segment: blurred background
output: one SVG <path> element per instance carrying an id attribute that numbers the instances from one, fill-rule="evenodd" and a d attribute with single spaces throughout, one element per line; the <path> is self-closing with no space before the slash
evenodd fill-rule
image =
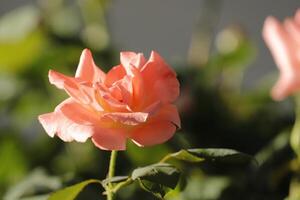
<path id="1" fill-rule="evenodd" d="M 129 142 L 127 150 L 119 154 L 117 174 L 126 175 L 135 168 L 159 161 L 165 154 L 184 148 L 232 148 L 253 155 L 259 163 L 259 167 L 225 164 L 212 166 L 179 164 L 179 168 L 184 168 L 187 181 L 164 198 L 172 200 L 203 200 L 264 199 L 281 200 L 288 196 L 295 199 L 300 199 L 300 185 L 298 181 L 299 165 L 293 161 L 295 156 L 289 146 L 289 134 L 294 121 L 293 102 L 289 99 L 282 102 L 275 102 L 270 99 L 269 92 L 278 75 L 275 64 L 261 37 L 262 26 L 265 18 L 270 14 L 281 19 L 294 14 L 300 4 L 298 0 L 267 0 L 261 1 L 233 0 L 229 1 L 215 0 L 163 0 L 142 1 L 138 0 L 50 0 L 1 0 L 0 5 L 0 199 L 12 200 L 21 199 L 46 199 L 49 193 L 65 186 L 90 178 L 103 179 L 106 175 L 109 156 L 109 152 L 97 150 L 89 141 L 83 144 L 71 143 L 64 143 L 57 138 L 50 139 L 37 121 L 37 116 L 42 113 L 50 112 L 67 96 L 48 83 L 47 75 L 50 68 L 70 75 L 75 72 L 81 51 L 86 47 L 92 50 L 97 65 L 106 70 L 119 63 L 119 52 L 126 50 L 142 52 L 148 57 L 151 50 L 158 51 L 177 72 L 181 85 L 181 95 L 177 103 L 182 121 L 182 127 L 173 139 L 165 144 L 149 148 L 139 148 Z M 120 190 L 117 199 L 153 199 L 155 198 L 135 185 Z M 106 199 L 101 195 L 102 189 L 97 186 L 90 186 L 77 199 Z"/>

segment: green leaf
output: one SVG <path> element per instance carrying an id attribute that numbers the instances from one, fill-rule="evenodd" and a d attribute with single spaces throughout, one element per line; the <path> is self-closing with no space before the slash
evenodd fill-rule
<path id="1" fill-rule="evenodd" d="M 49 198 L 48 200 L 71 200 L 75 199 L 76 196 L 88 185 L 93 183 L 97 183 L 101 184 L 101 181 L 93 179 L 89 180 L 87 180 L 74 185 L 68 187 L 53 193 Z"/>
<path id="2" fill-rule="evenodd" d="M 140 183 L 141 188 L 157 197 L 157 198 L 162 199 L 163 199 L 163 197 L 171 190 L 167 187 L 163 186 L 164 185 L 154 183 L 150 181 L 144 180 L 139 180 L 139 185 Z"/>
<path id="3" fill-rule="evenodd" d="M 142 188 L 147 191 L 150 192 L 159 198 L 163 198 L 168 191 L 175 188 L 179 180 L 180 174 L 180 172 L 174 166 L 167 164 L 163 163 L 159 163 L 157 164 L 151 165 L 144 167 L 135 169 L 132 173 L 132 180 L 138 180 Z"/>
<path id="4" fill-rule="evenodd" d="M 235 163 L 249 163 L 249 162 L 254 160 L 255 159 L 251 156 L 247 154 L 239 152 L 235 150 L 230 149 L 218 148 L 208 148 L 204 149 L 196 148 L 198 149 L 193 149 L 181 150 L 178 152 L 170 154 L 164 157 L 161 161 L 161 162 L 165 162 L 171 159 L 175 159 L 194 163 L 197 162 L 216 162 Z"/>
<path id="5" fill-rule="evenodd" d="M 182 150 L 178 151 L 178 152 L 167 155 L 162 161 L 163 162 L 165 161 L 163 160 L 167 160 L 171 158 L 172 158 L 184 161 L 193 162 L 199 162 L 204 161 L 204 158 L 201 158 L 197 156 L 192 154 L 193 153 L 188 152 L 188 150 Z"/>
<path id="6" fill-rule="evenodd" d="M 235 150 L 229 149 L 225 149 L 219 148 L 221 149 L 213 148 L 209 148 L 205 149 L 189 149 L 188 152 L 194 155 L 196 155 L 200 157 L 210 161 L 223 161 L 227 162 L 244 161 L 248 161 L 253 159 L 253 157 L 249 155 Z"/>

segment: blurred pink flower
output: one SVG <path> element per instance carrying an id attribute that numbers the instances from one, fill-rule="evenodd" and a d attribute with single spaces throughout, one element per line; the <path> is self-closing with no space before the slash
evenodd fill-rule
<path id="1" fill-rule="evenodd" d="M 172 103 L 176 100 L 179 94 L 179 83 L 176 77 L 176 73 L 171 69 L 157 53 L 153 51 L 147 62 L 142 53 L 126 52 L 121 52 L 120 56 L 121 64 L 114 67 L 106 74 L 97 67 L 94 62 L 90 51 L 86 48 L 82 53 L 75 77 L 70 77 L 52 70 L 49 71 L 49 78 L 50 82 L 60 89 L 64 89 L 70 97 L 57 106 L 54 112 L 45 114 L 39 116 L 39 120 L 50 137 L 54 137 L 55 134 L 64 141 L 69 142 L 74 140 L 78 142 L 84 142 L 90 137 L 94 144 L 101 149 L 110 150 L 124 150 L 126 147 L 126 139 L 130 139 L 139 146 L 148 146 L 163 143 L 172 137 L 178 127 L 180 127 L 180 120 L 177 109 Z"/>
<path id="2" fill-rule="evenodd" d="M 275 85 L 272 90 L 272 95 L 273 99 L 277 100 L 281 100 L 295 92 L 300 91 L 300 8 L 293 18 L 286 18 L 282 24 L 276 18 L 269 16 L 265 21 L 263 29 L 263 37 L 272 54 L 277 65 L 280 71 L 280 75 L 279 79 Z"/>

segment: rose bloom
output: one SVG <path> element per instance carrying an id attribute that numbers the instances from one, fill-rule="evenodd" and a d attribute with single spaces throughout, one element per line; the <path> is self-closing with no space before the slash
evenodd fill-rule
<path id="1" fill-rule="evenodd" d="M 139 146 L 148 146 L 163 143 L 170 139 L 174 134 L 176 129 L 180 127 L 180 120 L 177 109 L 172 103 L 176 100 L 179 94 L 179 83 L 174 72 L 156 52 L 152 51 L 148 62 L 141 53 L 127 52 L 121 52 L 120 57 L 121 64 L 114 67 L 106 74 L 97 67 L 94 62 L 90 51 L 86 48 L 82 53 L 75 77 L 67 76 L 52 70 L 49 71 L 49 81 L 58 88 L 65 90 L 69 97 L 57 106 L 54 112 L 44 114 L 39 116 L 39 120 L 49 136 L 54 137 L 55 134 L 64 141 L 69 142 L 74 140 L 78 142 L 85 142 L 89 137 L 98 148 L 106 150 L 124 150 L 126 146 L 127 137 Z"/>
<path id="2" fill-rule="evenodd" d="M 269 16 L 265 21 L 263 29 L 263 37 L 272 54 L 277 65 L 280 71 L 280 75 L 279 79 L 275 85 L 272 90 L 272 95 L 273 99 L 277 100 L 281 100 L 290 95 L 300 90 L 300 8 L 293 18 L 286 18 L 282 24 L 276 18 Z"/>

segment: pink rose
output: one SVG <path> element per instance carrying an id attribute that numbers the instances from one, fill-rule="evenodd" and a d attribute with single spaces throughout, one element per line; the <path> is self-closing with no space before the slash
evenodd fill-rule
<path id="1" fill-rule="evenodd" d="M 278 67 L 280 71 L 280 75 L 279 79 L 272 90 L 272 95 L 273 99 L 277 100 L 281 100 L 291 94 L 296 92 L 300 90 L 300 8 L 294 17 L 286 19 L 282 24 L 276 18 L 272 17 L 268 17 L 265 21 L 263 29 L 263 37 L 273 56 Z"/>
<path id="2" fill-rule="evenodd" d="M 139 146 L 148 146 L 162 143 L 171 138 L 180 126 L 180 120 L 177 109 L 172 103 L 176 100 L 179 94 L 179 83 L 176 77 L 176 73 L 171 69 L 157 53 L 153 51 L 147 62 L 142 53 L 126 52 L 121 52 L 120 56 L 121 64 L 114 67 L 106 74 L 97 67 L 94 62 L 90 51 L 85 49 L 82 53 L 75 77 L 70 77 L 52 70 L 49 71 L 49 82 L 60 89 L 64 89 L 70 97 L 61 103 L 56 107 L 54 112 L 45 114 L 39 116 L 39 120 L 49 136 L 54 137 L 55 134 L 64 141 L 69 142 L 74 140 L 78 142 L 84 142 L 90 137 L 94 144 L 101 149 L 110 150 L 124 150 L 126 147 L 126 139 L 130 139 Z"/>

